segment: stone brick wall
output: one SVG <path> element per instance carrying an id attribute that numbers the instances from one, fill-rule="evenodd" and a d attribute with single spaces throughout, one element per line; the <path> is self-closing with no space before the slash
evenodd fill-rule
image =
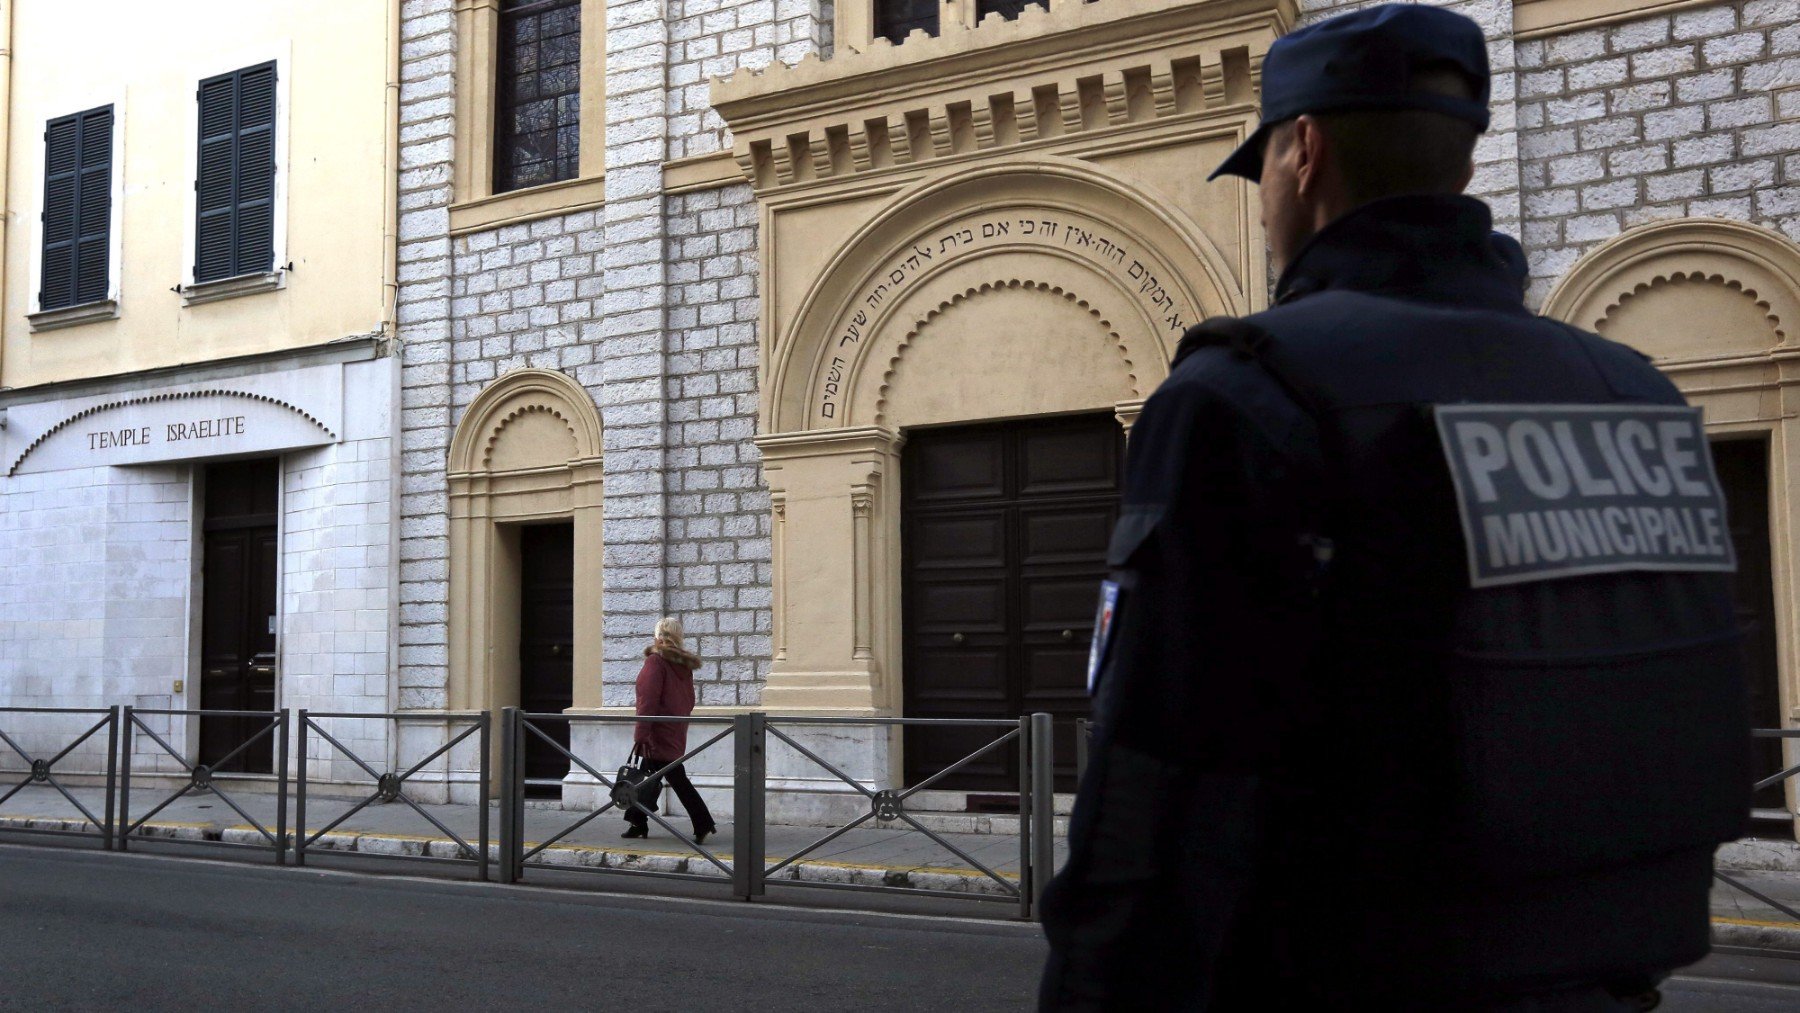
<path id="1" fill-rule="evenodd" d="M 708 80 L 715 76 L 727 76 L 741 68 L 759 69 L 773 62 L 797 63 L 809 53 L 830 54 L 834 5 L 825 0 L 669 0 L 669 61 L 668 76 L 669 158 L 677 158 L 729 148 L 728 130 L 708 101 Z"/>
<path id="2" fill-rule="evenodd" d="M 755 705 L 771 659 L 770 500 L 753 442 L 758 406 L 757 370 L 756 205 L 748 185 L 676 196 L 669 202 L 670 366 L 667 388 L 670 424 L 668 555 L 669 609 L 681 617 L 707 665 L 696 674 L 702 703 Z"/>
<path id="3" fill-rule="evenodd" d="M 190 467 L 170 465 L 125 469 L 100 468 L 32 474 L 6 479 L 0 493 L 0 704 L 39 707 L 106 707 L 119 704 L 158 708 L 184 705 L 173 694 L 175 681 L 189 679 L 189 579 L 195 568 L 190 518 Z M 98 719 L 85 716 L 7 717 L 4 727 L 29 753 L 55 755 Z M 99 771 L 104 767 L 105 733 L 101 733 L 72 754 L 58 769 Z M 9 748 L 0 770 L 20 771 L 22 762 Z M 144 738 L 135 751 L 147 757 L 160 750 Z M 197 686 L 186 699 L 197 705 Z"/>
<path id="4" fill-rule="evenodd" d="M 1519 44 L 1522 178 L 1526 188 L 1524 238 L 1532 264 L 1531 302 L 1539 305 L 1561 276 L 1596 245 L 1634 225 L 1670 218 L 1716 216 L 1766 225 L 1800 241 L 1800 8 L 1791 0 L 1749 0 L 1654 17 Z"/>
<path id="5" fill-rule="evenodd" d="M 405 0 L 402 9 L 398 282 L 402 428 L 401 473 L 398 704 L 403 709 L 447 707 L 447 649 L 448 536 L 446 464 L 451 432 L 450 302 L 452 262 L 447 209 L 452 200 L 455 29 L 452 0 Z"/>

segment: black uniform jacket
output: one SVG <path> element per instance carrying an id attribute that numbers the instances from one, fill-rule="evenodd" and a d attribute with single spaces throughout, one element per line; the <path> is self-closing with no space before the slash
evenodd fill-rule
<path id="1" fill-rule="evenodd" d="M 1451 481 L 1430 413 L 1434 404 L 1682 404 L 1678 391 L 1631 349 L 1528 312 L 1515 279 L 1491 249 L 1486 205 L 1463 197 L 1405 197 L 1370 203 L 1322 230 L 1283 275 L 1270 311 L 1192 332 L 1131 433 L 1125 501 L 1108 560 L 1122 589 L 1097 688 L 1095 740 L 1074 813 L 1068 867 L 1050 886 L 1043 917 L 1053 951 L 1041 993 L 1046 1008 L 1262 1009 L 1275 994 L 1323 1008 L 1475 1008 L 1490 998 L 1573 985 L 1634 981 L 1704 954 L 1711 849 L 1738 831 L 1748 807 L 1748 746 L 1738 638 L 1725 574 L 1632 571 L 1472 589 Z"/>

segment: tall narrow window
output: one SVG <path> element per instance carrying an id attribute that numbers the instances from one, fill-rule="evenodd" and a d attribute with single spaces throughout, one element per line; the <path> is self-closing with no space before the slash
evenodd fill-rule
<path id="1" fill-rule="evenodd" d="M 876 36 L 883 37 L 896 44 L 901 43 L 913 30 L 920 29 L 935 37 L 939 32 L 939 0 L 874 0 L 875 27 L 874 32 Z"/>
<path id="2" fill-rule="evenodd" d="M 193 281 L 201 283 L 274 269 L 274 186 L 275 180 L 276 64 L 272 62 L 207 79 L 198 86 L 199 136 L 196 249 Z"/>
<path id="3" fill-rule="evenodd" d="M 112 183 L 113 107 L 109 105 L 48 121 L 45 133 L 46 155 L 40 309 L 50 310 L 103 300 L 108 295 Z"/>
<path id="4" fill-rule="evenodd" d="M 496 193 L 575 178 L 579 169 L 581 16 L 580 0 L 503 0 L 500 18 L 493 189 Z"/>

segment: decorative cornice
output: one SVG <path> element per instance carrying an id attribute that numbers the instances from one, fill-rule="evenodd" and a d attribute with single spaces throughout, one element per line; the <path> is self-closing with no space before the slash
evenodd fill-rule
<path id="1" fill-rule="evenodd" d="M 1014 21 L 991 15 L 974 28 L 948 24 L 936 38 L 916 32 L 899 47 L 878 39 L 868 52 L 846 51 L 828 61 L 811 54 L 797 64 L 743 71 L 712 83 L 712 100 L 736 138 L 734 154 L 745 176 L 759 189 L 855 175 L 1048 139 L 1104 133 L 1187 115 L 1220 112 L 1252 115 L 1262 52 L 1294 19 L 1293 0 L 1201 0 L 1171 5 L 1164 0 L 1108 0 L 1104 3 L 1056 2 L 1051 9 L 1031 5 Z"/>

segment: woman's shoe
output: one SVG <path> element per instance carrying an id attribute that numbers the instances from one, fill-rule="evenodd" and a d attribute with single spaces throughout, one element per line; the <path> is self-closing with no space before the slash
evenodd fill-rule
<path id="1" fill-rule="evenodd" d="M 717 832 L 716 826 L 710 826 L 704 829 L 696 829 L 694 832 L 694 840 L 696 844 L 703 844 L 707 837 Z"/>
<path id="2" fill-rule="evenodd" d="M 626 839 L 639 839 L 648 837 L 648 831 L 647 826 L 632 826 L 623 833 L 622 837 Z"/>

